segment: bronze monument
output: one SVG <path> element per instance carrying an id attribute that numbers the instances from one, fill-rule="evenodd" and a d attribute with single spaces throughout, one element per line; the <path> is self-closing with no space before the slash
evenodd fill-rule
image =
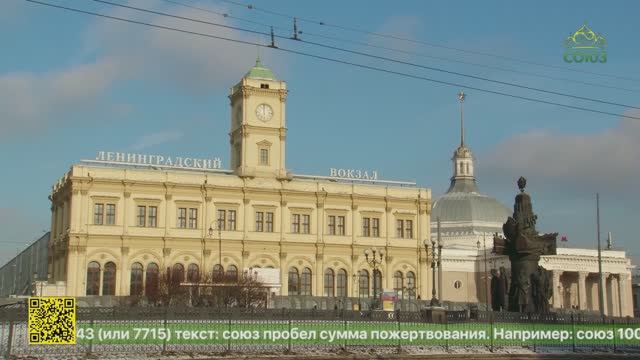
<path id="1" fill-rule="evenodd" d="M 494 236 L 495 253 L 502 255 L 508 255 L 511 263 L 511 278 L 508 294 L 508 310 L 516 312 L 530 312 L 543 313 L 549 311 L 549 299 L 552 295 L 553 290 L 548 271 L 538 265 L 541 255 L 556 255 L 556 238 L 559 233 L 539 234 L 535 228 L 537 217 L 533 212 L 530 195 L 525 192 L 526 180 L 523 176 L 517 181 L 520 192 L 515 198 L 513 217 L 509 217 L 507 221 L 503 226 L 503 231 L 506 238 Z M 500 290 L 497 286 L 496 293 Z"/>

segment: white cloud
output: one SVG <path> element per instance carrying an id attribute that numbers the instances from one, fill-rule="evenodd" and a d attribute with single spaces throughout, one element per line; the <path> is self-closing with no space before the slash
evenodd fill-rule
<path id="1" fill-rule="evenodd" d="M 215 39 L 158 29 L 132 24 L 127 24 L 106 20 L 98 20 L 90 29 L 86 38 L 87 51 L 97 51 L 120 60 L 122 66 L 120 70 L 129 77 L 147 79 L 164 82 L 193 94 L 203 94 L 209 90 L 232 86 L 253 65 L 257 52 L 256 47 Z M 115 16 L 135 19 L 160 25 L 227 38 L 259 43 L 265 43 L 265 38 L 232 29 L 156 15 L 151 15 L 128 9 L 117 8 L 108 13 Z M 226 25 L 234 25 L 223 17 L 199 10 L 175 6 L 165 8 L 166 3 L 152 0 L 129 1 L 131 6 L 155 10 L 193 19 Z M 215 8 L 205 3 L 195 6 L 225 13 L 225 9 Z M 265 65 L 269 65 L 269 53 L 266 53 Z"/>
<path id="2" fill-rule="evenodd" d="M 3 109 L 3 115 L 0 119 L 0 124 L 3 130 L 0 134 L 0 138 L 8 138 L 16 134 L 32 131 L 36 131 L 50 126 L 54 121 L 58 124 L 65 118 L 64 114 L 71 110 L 76 110 L 84 108 L 91 103 L 107 89 L 115 80 L 117 76 L 117 64 L 111 59 L 105 58 L 100 61 L 62 70 L 39 74 L 22 72 L 18 73 L 8 73 L 0 75 L 0 109 Z"/>
<path id="3" fill-rule="evenodd" d="M 521 175 L 538 178 L 549 184 L 587 189 L 591 191 L 628 191 L 634 187 L 640 174 L 640 121 L 631 119 L 623 119 L 616 127 L 592 134 L 556 134 L 545 131 L 535 131 L 515 136 L 498 145 L 486 155 L 483 173 L 489 176 L 509 176 L 515 178 Z M 640 112 L 629 112 L 638 116 Z"/>
<path id="4" fill-rule="evenodd" d="M 396 38 L 411 39 L 415 39 L 420 37 L 418 33 L 422 30 L 422 23 L 418 17 L 412 16 L 402 16 L 396 15 L 389 18 L 374 32 L 380 34 L 387 34 L 396 37 L 384 37 L 373 35 L 368 35 L 367 42 L 372 45 L 381 46 L 406 52 L 417 52 L 419 44 L 415 42 L 400 40 Z M 393 57 L 405 60 L 412 56 L 408 54 L 402 54 L 397 52 L 393 52 Z"/>
<path id="5" fill-rule="evenodd" d="M 136 25 L 98 18 L 87 29 L 84 48 L 79 51 L 83 57 L 97 60 L 65 69 L 41 73 L 25 72 L 0 74 L 0 106 L 2 110 L 0 139 L 31 133 L 35 130 L 45 130 L 54 125 L 59 126 L 81 110 L 88 109 L 101 102 L 103 97 L 114 85 L 129 80 L 141 80 L 180 90 L 192 96 L 206 96 L 209 91 L 232 86 L 252 66 L 256 56 L 256 49 L 250 46 Z M 107 7 L 97 12 L 224 37 L 264 43 L 266 39 L 260 39 L 235 30 L 142 13 L 120 8 Z M 191 18 L 230 25 L 227 19 L 204 12 L 175 6 L 163 7 L 166 3 L 155 0 L 130 1 L 131 6 L 157 10 Z M 263 55 L 265 65 L 269 65 L 269 52 Z M 207 4 L 200 4 L 199 7 L 213 8 Z"/>
<path id="6" fill-rule="evenodd" d="M 183 137 L 183 133 L 178 131 L 167 131 L 163 132 L 159 132 L 145 135 L 139 138 L 131 147 L 132 150 L 140 150 L 169 142 L 178 141 Z"/>

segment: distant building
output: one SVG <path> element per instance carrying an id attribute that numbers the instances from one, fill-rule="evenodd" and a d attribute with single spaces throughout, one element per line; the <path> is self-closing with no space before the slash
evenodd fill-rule
<path id="1" fill-rule="evenodd" d="M 47 263 L 48 255 L 48 246 L 50 233 L 48 232 L 34 242 L 7 263 L 0 267 L 0 297 L 27 295 L 31 295 L 33 291 L 34 280 L 39 281 L 47 281 L 48 267 Z"/>

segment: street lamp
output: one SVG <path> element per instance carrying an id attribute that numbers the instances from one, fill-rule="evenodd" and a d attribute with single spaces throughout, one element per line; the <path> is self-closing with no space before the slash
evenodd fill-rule
<path id="1" fill-rule="evenodd" d="M 222 224 L 222 219 L 218 218 L 217 223 L 218 221 L 217 228 L 219 243 L 219 265 L 222 273 L 224 270 L 222 267 L 222 248 L 221 244 L 222 240 L 221 235 L 222 228 L 223 222 Z M 210 224 L 208 231 L 208 233 L 209 237 L 213 237 L 214 231 Z M 224 273 L 220 275 L 222 275 L 220 280 L 222 280 Z"/>
<path id="2" fill-rule="evenodd" d="M 373 297 L 374 299 L 372 308 L 377 307 L 377 279 L 376 275 L 378 271 L 378 266 L 382 265 L 384 254 L 382 250 L 378 251 L 376 247 L 372 247 L 374 248 L 364 250 L 366 262 L 373 268 Z M 376 256 L 376 253 L 379 257 L 379 260 Z M 380 280 L 383 278 L 380 274 Z"/>
<path id="3" fill-rule="evenodd" d="M 440 250 L 436 253 L 436 244 L 435 240 L 431 240 L 431 258 L 432 280 L 432 297 L 430 303 L 431 306 L 440 306 L 440 303 L 437 297 L 436 288 L 436 266 L 439 266 L 440 262 L 441 246 L 437 246 Z M 425 249 L 427 260 L 429 257 L 429 242 L 426 238 L 423 242 Z M 438 257 L 438 259 L 435 258 Z"/>

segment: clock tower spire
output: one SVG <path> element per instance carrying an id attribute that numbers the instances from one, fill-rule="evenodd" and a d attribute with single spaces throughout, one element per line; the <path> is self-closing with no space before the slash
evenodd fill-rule
<path id="1" fill-rule="evenodd" d="M 229 97 L 231 102 L 231 129 L 230 133 L 231 157 L 231 169 L 240 177 L 273 177 L 280 180 L 290 179 L 285 166 L 286 118 L 285 108 L 287 95 L 286 82 L 277 79 L 271 70 L 263 66 L 258 55 L 255 64 L 232 89 Z"/>

